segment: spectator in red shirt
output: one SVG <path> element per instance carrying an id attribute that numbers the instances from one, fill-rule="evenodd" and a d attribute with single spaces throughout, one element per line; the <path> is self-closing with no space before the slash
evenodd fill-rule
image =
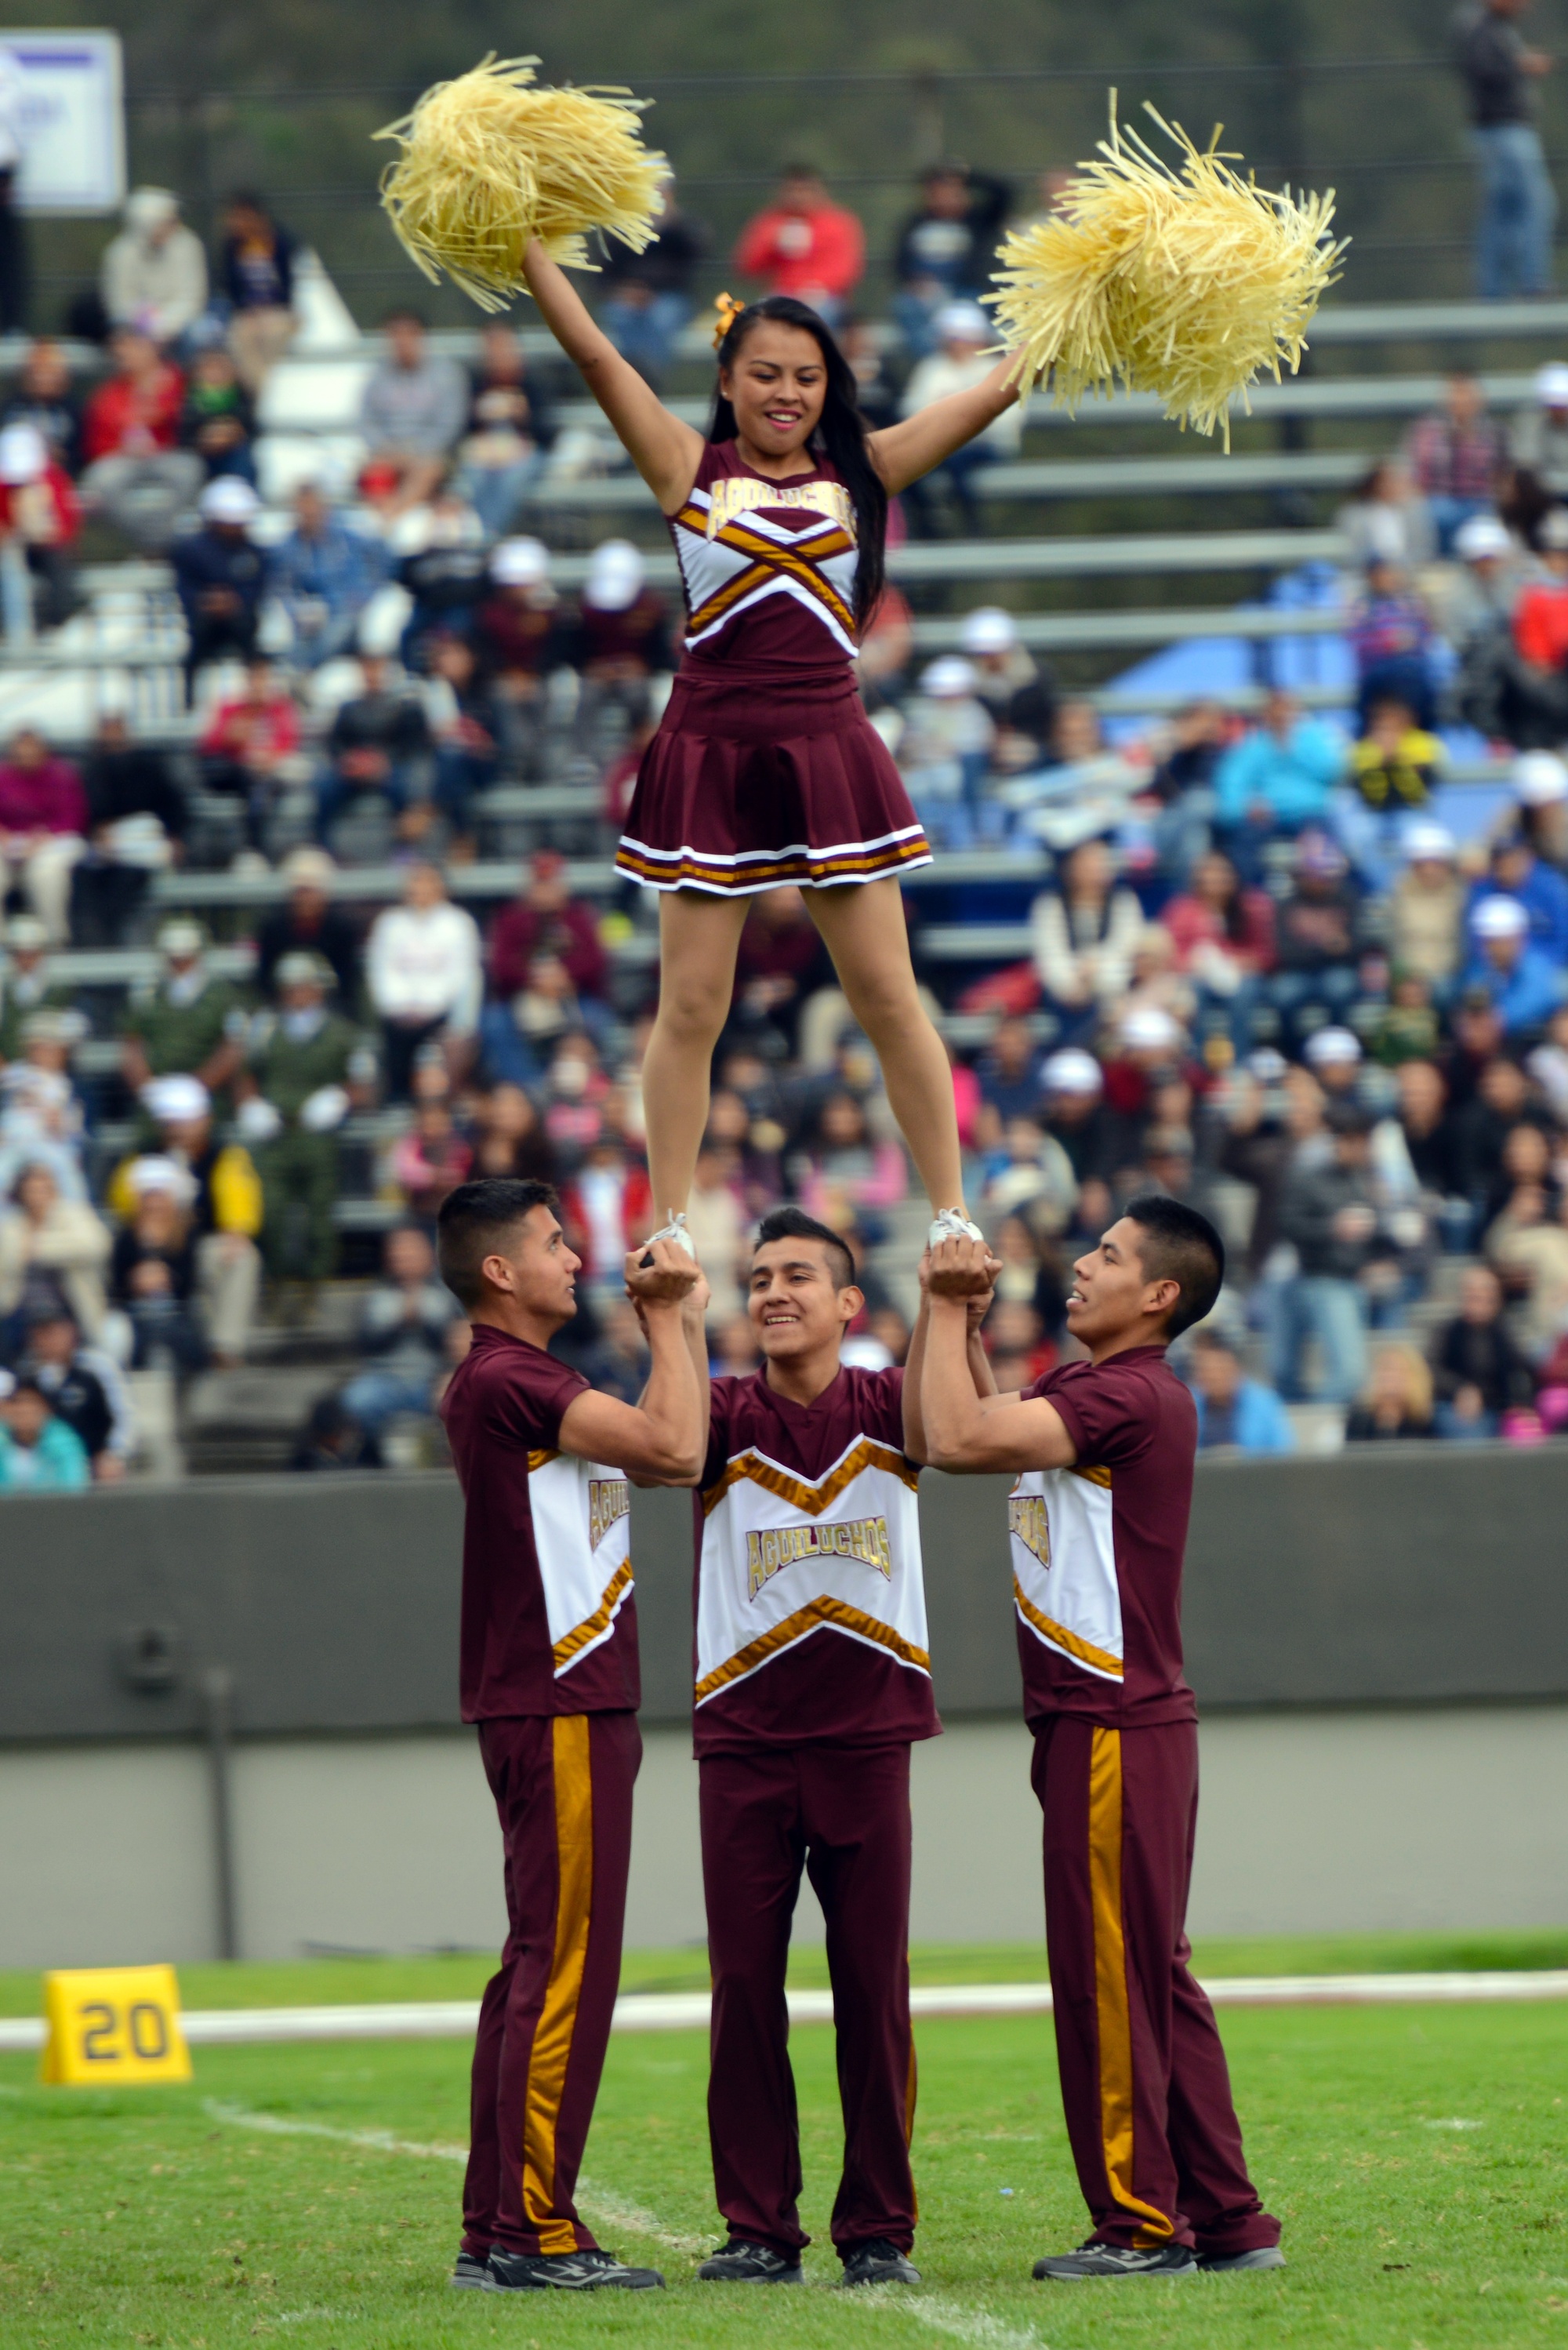
<path id="1" fill-rule="evenodd" d="M 79 508 L 69 477 L 53 458 L 41 430 L 30 422 L 17 422 L 0 430 L 0 598 L 7 640 L 26 642 L 36 623 L 54 628 L 68 618 L 78 600 L 67 550 L 79 529 Z M 12 548 L 22 557 L 18 565 L 10 555 Z"/>
<path id="2" fill-rule="evenodd" d="M 497 915 L 490 931 L 487 958 L 492 993 L 507 999 L 526 986 L 529 965 L 536 955 L 550 954 L 564 965 L 579 997 L 601 998 L 608 973 L 609 959 L 599 937 L 597 917 L 590 905 L 571 899 L 565 858 L 557 850 L 537 850 L 530 861 L 528 877 L 518 898 Z"/>
<path id="3" fill-rule="evenodd" d="M 88 803 L 78 771 L 72 764 L 53 753 L 38 731 L 26 727 L 17 730 L 0 765 L 0 891 L 21 882 L 36 914 L 49 931 L 50 944 L 64 944 L 68 935 L 67 915 L 72 868 L 83 852 L 88 824 Z"/>
<path id="4" fill-rule="evenodd" d="M 1159 918 L 1174 941 L 1178 970 L 1191 981 L 1198 992 L 1200 1008 L 1225 1014 L 1238 1054 L 1249 1049 L 1252 1017 L 1260 993 L 1259 981 L 1274 962 L 1273 904 L 1265 890 L 1244 888 L 1230 858 L 1216 850 L 1196 858 L 1187 890 L 1169 899 Z"/>
<path id="5" fill-rule="evenodd" d="M 177 445 L 185 388 L 180 370 L 161 358 L 151 338 L 129 327 L 117 331 L 109 344 L 115 369 L 90 397 L 84 411 L 81 440 L 86 470 L 80 482 L 85 504 L 100 511 L 142 551 L 158 554 L 169 545 L 179 512 L 194 498 L 206 472 L 200 456 Z"/>
<path id="6" fill-rule="evenodd" d="M 300 750 L 299 713 L 290 695 L 277 686 L 270 662 L 257 660 L 247 667 L 244 693 L 218 704 L 200 742 L 204 782 L 209 789 L 236 795 L 245 802 L 248 837 L 253 846 L 264 849 L 266 823 L 287 763 Z"/>
<path id="7" fill-rule="evenodd" d="M 744 275 L 765 279 L 767 293 L 790 296 L 815 308 L 829 326 L 836 326 L 845 315 L 849 296 L 864 273 L 865 245 L 862 225 L 855 214 L 832 203 L 820 172 L 803 163 L 784 169 L 774 203 L 754 217 L 742 233 L 735 252 L 735 265 Z"/>

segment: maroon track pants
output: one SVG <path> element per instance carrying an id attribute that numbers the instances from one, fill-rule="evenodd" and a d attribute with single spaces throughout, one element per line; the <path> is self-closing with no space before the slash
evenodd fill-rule
<path id="1" fill-rule="evenodd" d="M 1248 2174 L 1221 2043 L 1210 2002 L 1189 1971 L 1185 1922 L 1198 1803 L 1198 1735 L 1193 1722 L 1118 1731 L 1062 1715 L 1035 1729 L 1032 1781 L 1043 1811 L 1047 1943 L 1061 2084 L 1070 2143 L 1097 2242 L 1124 2246 L 1185 2245 L 1215 2256 L 1278 2243 L 1280 2222 L 1263 2211 Z"/>
<path id="2" fill-rule="evenodd" d="M 704 1757 L 700 1767 L 701 1842 L 713 1990 L 709 2115 L 717 2200 L 732 2238 L 763 2243 L 789 2256 L 809 2242 L 797 2216 L 802 2178 L 794 2082 L 789 2060 L 785 1978 L 790 1932 L 804 1866 L 824 1910 L 836 2021 L 837 2073 L 845 2130 L 844 2167 L 830 2224 L 833 2242 L 846 2259 L 862 2242 L 881 2237 L 909 2250 L 918 2213 L 908 2148 L 915 2105 L 915 2064 L 909 2008 L 908 1934 L 911 1852 L 909 1744 L 873 1748 L 822 1743 Z"/>
<path id="3" fill-rule="evenodd" d="M 633 1788 L 642 1752 L 637 1717 L 631 1711 L 497 1719 L 479 1724 L 480 1750 L 502 1825 L 509 1931 L 499 1968 L 482 2002 L 472 2079 L 471 2148 L 463 2189 L 464 2250 L 483 2256 L 493 2244 L 510 2251 L 555 2254 L 595 2247 L 595 2238 L 575 2213 L 574 2189 L 599 2085 L 618 1981 L 630 1845 Z"/>

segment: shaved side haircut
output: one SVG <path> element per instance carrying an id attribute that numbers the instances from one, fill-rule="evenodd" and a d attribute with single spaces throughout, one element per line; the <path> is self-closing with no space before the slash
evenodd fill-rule
<path id="1" fill-rule="evenodd" d="M 1197 1210 L 1166 1194 L 1150 1192 L 1137 1196 L 1127 1204 L 1123 1214 L 1139 1228 L 1138 1257 L 1147 1281 L 1176 1280 L 1181 1293 L 1165 1325 L 1167 1336 L 1171 1340 L 1211 1313 L 1223 1284 L 1226 1254 L 1220 1235 L 1210 1222 Z"/>
<path id="2" fill-rule="evenodd" d="M 814 1241 L 823 1245 L 827 1253 L 829 1271 L 836 1292 L 856 1284 L 856 1269 L 852 1252 L 839 1234 L 794 1206 L 784 1206 L 768 1212 L 758 1227 L 754 1247 L 792 1239 Z"/>
<path id="3" fill-rule="evenodd" d="M 558 1214 L 558 1196 L 551 1186 L 533 1179 L 489 1177 L 461 1184 L 445 1198 L 437 1219 L 437 1261 L 442 1281 L 464 1308 L 472 1311 L 483 1302 L 483 1287 L 481 1268 L 485 1255 L 500 1252 L 532 1211 L 540 1206 Z"/>

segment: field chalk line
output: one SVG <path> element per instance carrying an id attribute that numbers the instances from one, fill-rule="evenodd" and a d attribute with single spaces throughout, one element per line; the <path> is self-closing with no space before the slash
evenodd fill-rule
<path id="1" fill-rule="evenodd" d="M 1215 2006 L 1483 2002 L 1568 1999 L 1568 1969 L 1211 1979 L 1204 1986 Z M 180 2022 L 191 2046 L 395 2038 L 469 2038 L 477 2028 L 477 2000 L 306 2006 L 184 2012 Z M 1052 2003 L 1049 1984 L 1037 1982 L 913 1988 L 909 1998 L 912 2016 L 1000 2016 L 1049 2012 Z M 616 2002 L 613 2030 L 630 2033 L 708 2028 L 711 1996 L 701 1992 L 623 1994 Z M 799 2025 L 833 2022 L 832 1993 L 822 1990 L 795 1990 L 787 1994 L 791 2022 Z M 42 2018 L 0 2018 L 0 2052 L 41 2048 L 46 2032 Z"/>

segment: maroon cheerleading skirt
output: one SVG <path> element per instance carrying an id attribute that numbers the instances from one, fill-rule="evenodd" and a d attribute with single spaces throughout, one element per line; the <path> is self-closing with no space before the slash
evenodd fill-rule
<path id="1" fill-rule="evenodd" d="M 692 889 L 737 897 L 787 884 L 817 888 L 873 881 L 932 863 L 929 844 L 891 755 L 866 716 L 851 671 L 820 690 L 791 692 L 734 678 L 694 678 L 690 669 L 678 675 L 660 725 L 644 754 L 616 862 L 618 870 L 656 889 Z"/>

